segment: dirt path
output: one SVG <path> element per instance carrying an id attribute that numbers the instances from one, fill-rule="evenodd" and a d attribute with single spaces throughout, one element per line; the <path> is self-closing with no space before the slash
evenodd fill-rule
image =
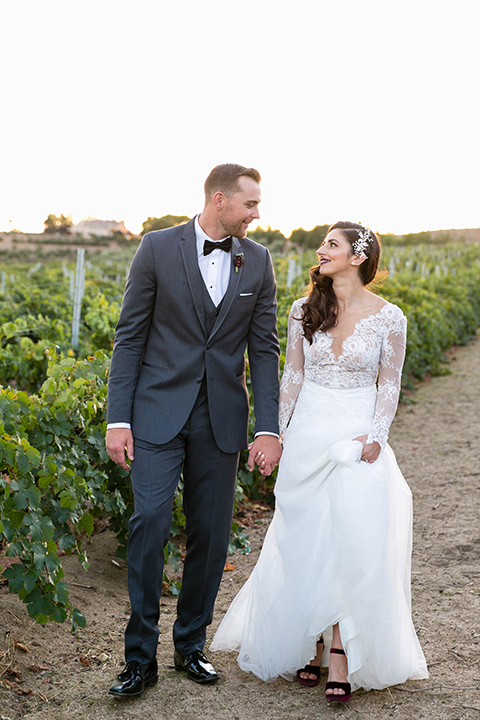
<path id="1" fill-rule="evenodd" d="M 480 454 L 478 438 L 480 426 L 480 341 L 456 350 L 451 363 L 452 374 L 427 381 L 413 396 L 414 403 L 401 405 L 389 439 L 414 496 L 413 605 L 414 621 L 430 668 L 430 679 L 379 692 L 356 692 L 348 708 L 335 709 L 327 706 L 322 696 L 323 682 L 312 690 L 281 680 L 268 685 L 240 671 L 232 654 L 220 653 L 213 658 L 222 678 L 215 687 L 200 687 L 173 671 L 171 629 L 175 612 L 175 599 L 167 598 L 162 601 L 161 631 L 162 640 L 158 655 L 161 682 L 133 701 L 116 701 L 105 693 L 122 661 L 124 629 L 128 614 L 125 565 L 114 565 L 115 542 L 107 531 L 94 537 L 89 546 L 91 569 L 86 575 L 74 559 L 68 563 L 68 579 L 75 604 L 84 610 L 88 622 L 87 629 L 72 636 L 66 627 L 33 625 L 21 603 L 2 586 L 0 590 L 0 668 L 5 665 L 14 640 L 27 646 L 29 653 L 17 649 L 12 664 L 20 675 L 3 675 L 0 684 L 0 719 L 51 720 L 84 719 L 201 720 L 321 720 L 335 716 L 355 720 L 380 720 L 391 717 L 403 720 L 467 720 L 480 718 L 480 560 Z M 245 580 L 255 562 L 271 514 L 260 512 L 249 532 L 253 547 L 250 556 L 238 555 L 230 559 L 237 569 L 225 573 L 209 638 L 232 599 Z"/>

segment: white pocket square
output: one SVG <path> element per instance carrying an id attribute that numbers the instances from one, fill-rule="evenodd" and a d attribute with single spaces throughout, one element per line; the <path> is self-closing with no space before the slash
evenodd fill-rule
<path id="1" fill-rule="evenodd" d="M 252 296 L 254 294 L 251 292 L 247 293 L 240 293 L 240 297 Z"/>

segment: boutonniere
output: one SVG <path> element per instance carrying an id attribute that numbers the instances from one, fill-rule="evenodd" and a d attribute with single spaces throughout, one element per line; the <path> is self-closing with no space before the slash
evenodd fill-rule
<path id="1" fill-rule="evenodd" d="M 233 260 L 235 268 L 235 272 L 238 273 L 238 268 L 243 266 L 245 264 L 245 260 L 244 253 L 242 252 L 236 252 L 234 256 L 234 260 Z"/>

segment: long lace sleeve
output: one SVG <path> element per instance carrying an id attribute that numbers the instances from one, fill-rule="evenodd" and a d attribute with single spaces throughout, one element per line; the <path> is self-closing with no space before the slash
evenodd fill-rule
<path id="1" fill-rule="evenodd" d="M 378 442 L 383 449 L 387 441 L 390 427 L 396 412 L 400 392 L 402 371 L 406 347 L 406 318 L 398 307 L 392 305 L 392 313 L 388 320 L 381 351 L 377 384 L 377 399 L 375 413 L 370 433 L 367 439 L 367 443 Z"/>
<path id="2" fill-rule="evenodd" d="M 286 357 L 280 388 L 279 417 L 280 434 L 283 434 L 294 409 L 298 394 L 303 383 L 304 375 L 303 330 L 302 323 L 297 319 L 302 317 L 301 304 L 303 301 L 296 300 L 293 304 L 289 315 Z"/>

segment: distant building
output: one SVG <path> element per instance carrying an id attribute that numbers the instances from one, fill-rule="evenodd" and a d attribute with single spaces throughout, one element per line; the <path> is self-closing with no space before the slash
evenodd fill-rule
<path id="1" fill-rule="evenodd" d="M 87 237 L 99 236 L 110 237 L 112 234 L 119 233 L 131 237 L 131 233 L 125 228 L 124 221 L 106 220 L 102 220 L 94 218 L 89 218 L 71 226 L 69 230 L 71 234 L 78 234 Z"/>

